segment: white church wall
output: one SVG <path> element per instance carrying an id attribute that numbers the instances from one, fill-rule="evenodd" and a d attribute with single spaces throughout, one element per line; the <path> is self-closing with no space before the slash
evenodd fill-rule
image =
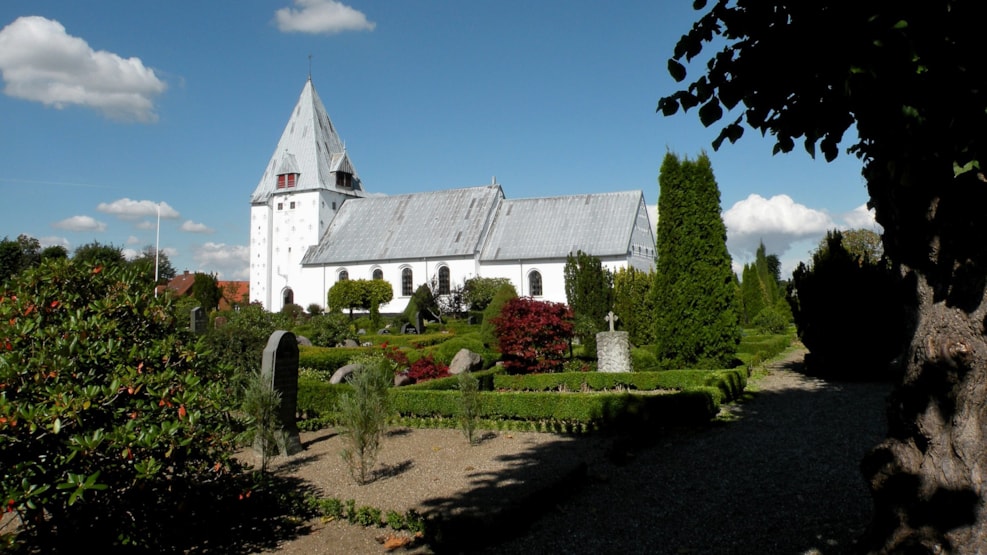
<path id="1" fill-rule="evenodd" d="M 270 212 L 270 206 L 266 205 L 251 205 L 249 258 L 250 262 L 250 272 L 249 293 L 251 302 L 258 302 L 269 309 L 271 301 L 269 285 L 270 281 L 271 255 L 269 238 L 272 231 Z"/>

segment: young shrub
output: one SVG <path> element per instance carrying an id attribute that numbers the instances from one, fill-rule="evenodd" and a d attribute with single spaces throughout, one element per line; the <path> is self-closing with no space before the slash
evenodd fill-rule
<path id="1" fill-rule="evenodd" d="M 314 316 L 309 320 L 309 326 L 312 330 L 308 337 L 313 345 L 325 347 L 334 347 L 338 344 L 342 343 L 347 339 L 356 339 L 356 335 L 348 317 L 341 313 L 327 313 Z"/>
<path id="2" fill-rule="evenodd" d="M 480 410 L 480 403 L 479 380 L 470 372 L 464 372 L 458 375 L 458 385 L 460 393 L 460 412 L 459 417 L 460 425 L 470 445 L 475 445 L 477 441 L 475 434 L 479 418 Z"/>
<path id="3" fill-rule="evenodd" d="M 516 290 L 513 285 L 509 283 L 500 286 L 496 293 L 483 312 L 483 317 L 480 329 L 480 337 L 486 347 L 496 348 L 498 344 L 493 319 L 499 316 L 505 304 L 510 300 L 518 297 Z"/>
<path id="4" fill-rule="evenodd" d="M 224 372 L 197 354 L 194 339 L 185 328 L 187 321 L 172 317 L 169 294 L 154 298 L 152 284 L 131 267 L 92 265 L 60 259 L 16 275 L 0 291 L 0 482 L 0 497 L 20 518 L 23 540 L 41 545 L 40 552 L 55 551 L 57 547 L 85 545 L 95 551 L 139 550 L 172 544 L 175 532 L 188 524 L 183 507 L 208 507 L 218 478 L 238 469 L 232 455 L 235 445 L 230 416 L 234 408 Z"/>
<path id="5" fill-rule="evenodd" d="M 342 395 L 339 400 L 339 415 L 344 437 L 344 448 L 342 455 L 348 466 L 352 477 L 361 485 L 368 483 L 371 477 L 371 471 L 374 465 L 391 411 L 388 399 L 388 390 L 393 383 L 395 368 L 393 363 L 381 355 L 369 355 L 353 360 L 361 367 L 353 373 L 350 382 L 353 392 Z"/>
<path id="6" fill-rule="evenodd" d="M 561 370 L 573 333 L 572 313 L 565 304 L 539 301 L 526 297 L 512 299 L 505 304 L 500 316 L 492 319 L 505 368 L 508 372 L 517 373 L 552 372 Z"/>
<path id="7" fill-rule="evenodd" d="M 278 413 L 281 401 L 281 394 L 259 373 L 251 373 L 247 381 L 242 409 L 248 418 L 248 434 L 253 436 L 253 444 L 255 448 L 261 455 L 261 471 L 266 472 L 271 456 L 277 453 L 282 448 L 278 444 L 279 432 L 282 428 Z"/>

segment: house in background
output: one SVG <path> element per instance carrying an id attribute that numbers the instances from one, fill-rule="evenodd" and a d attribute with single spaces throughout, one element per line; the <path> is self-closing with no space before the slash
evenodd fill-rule
<path id="1" fill-rule="evenodd" d="M 237 310 L 241 307 L 249 304 L 249 281 L 218 281 L 218 286 L 222 295 L 219 302 L 219 310 Z"/>
<path id="2" fill-rule="evenodd" d="M 382 308 L 382 312 L 393 313 L 403 311 L 417 286 L 434 282 L 440 293 L 447 293 L 470 277 L 502 277 L 510 279 L 520 294 L 554 302 L 566 302 L 563 271 L 567 255 L 580 251 L 596 256 L 611 270 L 628 267 L 648 271 L 654 268 L 655 249 L 654 228 L 641 190 L 540 198 L 507 199 L 496 180 L 484 186 L 388 196 L 368 196 L 312 84 L 308 80 L 269 163 L 251 198 L 250 299 L 275 312 L 287 304 L 325 306 L 329 289 L 339 281 L 349 279 L 384 279 L 393 286 L 393 300 Z"/>

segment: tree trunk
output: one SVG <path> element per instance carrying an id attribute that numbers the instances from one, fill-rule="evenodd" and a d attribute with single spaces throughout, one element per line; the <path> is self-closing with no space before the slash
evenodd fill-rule
<path id="1" fill-rule="evenodd" d="M 919 174 L 914 167 L 894 173 L 867 168 L 868 186 L 881 224 L 885 227 L 885 247 L 915 296 L 907 301 L 912 316 L 906 348 L 898 360 L 902 376 L 888 402 L 888 437 L 866 457 L 861 467 L 873 493 L 875 513 L 868 539 L 872 553 L 983 553 L 987 548 L 987 510 L 985 506 L 985 479 L 987 475 L 987 344 L 984 333 L 987 305 L 984 301 L 987 276 L 987 186 L 979 175 Z"/>

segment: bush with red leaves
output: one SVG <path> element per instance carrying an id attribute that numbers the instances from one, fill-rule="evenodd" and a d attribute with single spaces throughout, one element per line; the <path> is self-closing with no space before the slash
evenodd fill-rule
<path id="1" fill-rule="evenodd" d="M 499 316 L 492 320 L 505 368 L 509 373 L 535 373 L 560 371 L 567 356 L 567 352 L 573 333 L 572 311 L 565 304 L 533 300 L 529 297 L 519 297 L 510 300 L 504 306 Z"/>
<path id="2" fill-rule="evenodd" d="M 428 354 L 414 362 L 411 366 L 408 372 L 408 376 L 416 383 L 449 376 L 449 368 L 439 361 L 435 361 L 432 354 Z"/>

